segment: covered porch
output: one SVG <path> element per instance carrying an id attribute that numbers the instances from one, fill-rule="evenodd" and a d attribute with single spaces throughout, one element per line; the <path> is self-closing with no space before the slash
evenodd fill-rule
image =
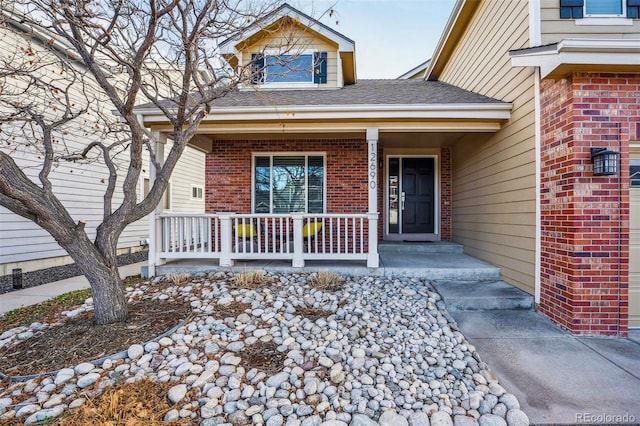
<path id="1" fill-rule="evenodd" d="M 381 241 L 451 241 L 452 203 L 451 153 L 457 141 L 470 136 L 479 141 L 498 131 L 510 115 L 511 105 L 435 82 L 368 81 L 337 90 L 256 92 L 240 91 L 219 99 L 190 143 L 206 153 L 204 185 L 205 213 L 164 211 L 160 205 L 150 217 L 149 275 L 168 262 L 196 260 L 228 268 L 245 261 L 280 262 L 294 268 L 302 268 L 316 262 L 348 262 L 371 270 L 385 266 L 378 246 Z M 171 138 L 171 127 L 160 110 L 141 110 L 145 125 L 158 135 L 155 156 L 161 164 L 164 148 L 162 141 Z M 150 181 L 154 180 L 153 165 L 150 169 Z"/>

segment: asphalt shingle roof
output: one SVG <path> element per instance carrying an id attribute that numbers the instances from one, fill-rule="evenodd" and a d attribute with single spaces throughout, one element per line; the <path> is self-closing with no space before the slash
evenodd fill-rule
<path id="1" fill-rule="evenodd" d="M 252 107 L 266 106 L 305 105 L 313 106 L 364 105 L 451 104 L 498 103 L 503 103 L 501 101 L 458 88 L 448 84 L 436 81 L 410 80 L 359 80 L 356 84 L 347 86 L 336 90 L 250 90 L 230 92 L 225 96 L 214 101 L 213 107 L 235 107 L 242 106 Z"/>

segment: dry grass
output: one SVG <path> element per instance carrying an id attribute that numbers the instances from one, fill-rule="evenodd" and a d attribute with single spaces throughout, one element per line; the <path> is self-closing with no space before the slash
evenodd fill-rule
<path id="1" fill-rule="evenodd" d="M 319 290 L 333 292 L 343 289 L 345 282 L 344 278 L 339 275 L 324 270 L 312 275 L 310 282 L 311 286 Z"/>
<path id="2" fill-rule="evenodd" d="M 8 312 L 0 317 L 0 332 L 9 329 L 20 326 L 28 326 L 34 322 L 48 323 L 52 323 L 58 320 L 62 312 L 73 308 L 83 304 L 85 300 L 91 296 L 91 289 L 87 289 L 75 290 L 56 297 L 36 305 L 22 307 Z"/>
<path id="3" fill-rule="evenodd" d="M 166 276 L 166 279 L 171 282 L 175 285 L 179 285 L 184 284 L 190 281 L 191 277 L 191 275 L 187 273 L 171 273 Z"/>
<path id="4" fill-rule="evenodd" d="M 99 425 L 120 425 L 124 426 L 143 425 L 185 425 L 187 421 L 177 422 L 163 422 L 164 415 L 172 408 L 169 404 L 167 393 L 173 383 L 158 383 L 145 379 L 134 383 L 124 383 L 115 387 L 106 389 L 104 393 L 92 400 L 87 400 L 83 406 L 56 420 L 54 424 L 62 426 Z"/>
<path id="5" fill-rule="evenodd" d="M 234 277 L 234 283 L 236 288 L 255 289 L 265 285 L 268 283 L 266 271 L 262 270 L 255 270 L 251 271 L 248 271 L 241 273 L 236 274 Z"/>

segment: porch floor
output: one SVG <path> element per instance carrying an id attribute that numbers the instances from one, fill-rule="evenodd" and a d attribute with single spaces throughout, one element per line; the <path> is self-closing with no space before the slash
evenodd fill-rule
<path id="1" fill-rule="evenodd" d="M 174 273 L 188 273 L 192 274 L 217 270 L 230 270 L 241 272 L 248 270 L 261 269 L 283 273 L 308 272 L 316 272 L 320 270 L 327 270 L 344 275 L 400 276 L 438 280 L 472 280 L 479 281 L 500 279 L 500 269 L 485 262 L 463 253 L 461 245 L 447 242 L 415 243 L 411 242 L 381 242 L 379 246 L 380 268 L 368 268 L 365 261 L 326 261 L 320 260 L 306 261 L 304 268 L 293 268 L 289 260 L 270 260 L 236 261 L 234 267 L 220 267 L 217 260 L 194 259 L 190 260 L 175 260 L 156 267 L 156 275 Z M 143 267 L 143 276 L 147 275 L 146 267 Z"/>

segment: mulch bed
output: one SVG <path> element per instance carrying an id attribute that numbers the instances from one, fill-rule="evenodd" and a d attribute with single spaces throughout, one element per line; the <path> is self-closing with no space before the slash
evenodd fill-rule
<path id="1" fill-rule="evenodd" d="M 254 344 L 248 345 L 241 351 L 237 354 L 243 359 L 243 365 L 247 369 L 255 368 L 265 373 L 269 376 L 275 375 L 284 368 L 284 363 L 288 354 L 277 351 L 277 346 L 273 341 L 265 342 L 259 341 Z"/>
<path id="2" fill-rule="evenodd" d="M 320 308 L 308 307 L 297 307 L 295 311 L 296 314 L 309 319 L 314 322 L 318 319 L 329 316 L 331 313 L 324 310 Z"/>
<path id="3" fill-rule="evenodd" d="M 153 339 L 174 327 L 187 317 L 191 310 L 189 303 L 185 301 L 164 301 L 147 299 L 128 304 L 129 314 L 128 319 L 123 322 L 99 326 L 94 324 L 93 312 L 83 312 L 75 318 L 65 320 L 63 325 L 51 327 L 15 346 L 0 350 L 0 372 L 10 376 L 28 375 L 56 370 L 114 354 L 126 350 L 130 345 L 144 343 Z"/>
<path id="4" fill-rule="evenodd" d="M 225 305 L 216 305 L 215 310 L 208 315 L 219 320 L 223 320 L 230 317 L 234 318 L 243 313 L 252 306 L 249 304 L 237 301 L 234 301 Z"/>

